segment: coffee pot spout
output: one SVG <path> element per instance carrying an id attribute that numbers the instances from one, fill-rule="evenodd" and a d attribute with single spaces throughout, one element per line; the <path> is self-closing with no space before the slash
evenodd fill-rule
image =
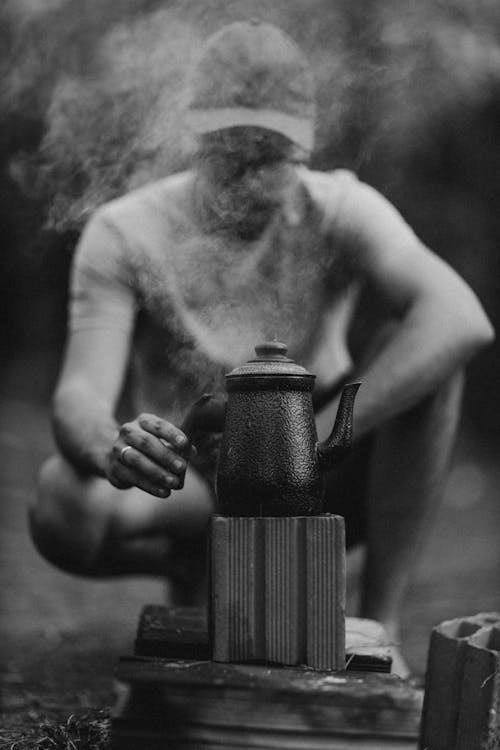
<path id="1" fill-rule="evenodd" d="M 354 382 L 345 385 L 342 392 L 333 429 L 329 437 L 324 441 L 318 444 L 317 449 L 317 454 L 321 472 L 333 469 L 348 453 L 351 447 L 352 441 L 354 401 L 361 382 Z"/>

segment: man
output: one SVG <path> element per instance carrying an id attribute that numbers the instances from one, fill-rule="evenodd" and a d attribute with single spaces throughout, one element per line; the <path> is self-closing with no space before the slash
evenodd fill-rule
<path id="1" fill-rule="evenodd" d="M 203 572 L 203 541 L 207 520 L 215 505 L 210 481 L 218 436 L 212 433 L 192 447 L 180 426 L 194 400 L 205 392 L 222 393 L 224 373 L 252 356 L 255 344 L 275 337 L 287 343 L 291 356 L 316 374 L 319 435 L 331 426 L 337 388 L 353 372 L 364 383 L 357 398 L 354 426 L 357 454 L 331 482 L 324 509 L 345 514 L 349 543 L 366 540 L 367 555 L 360 615 L 380 620 L 397 642 L 400 608 L 412 561 L 442 485 L 457 423 L 463 364 L 494 336 L 477 298 L 455 272 L 423 246 L 398 213 L 381 195 L 344 170 L 323 175 L 304 166 L 313 144 L 314 104 L 312 81 L 306 62 L 292 41 L 272 25 L 251 22 L 227 25 L 208 41 L 193 76 L 187 119 L 198 140 L 193 169 L 140 189 L 97 210 L 83 234 L 74 260 L 68 346 L 54 401 L 54 428 L 60 455 L 49 460 L 41 472 L 38 501 L 30 513 L 32 536 L 42 554 L 65 570 L 86 575 L 145 574 L 171 576 L 177 600 L 192 601 Z M 346 340 L 364 289 L 385 308 L 385 320 L 353 362 Z M 125 378 L 131 375 L 134 415 L 121 425 L 115 414 Z M 403 675 L 406 669 L 398 656 L 396 668 Z"/>

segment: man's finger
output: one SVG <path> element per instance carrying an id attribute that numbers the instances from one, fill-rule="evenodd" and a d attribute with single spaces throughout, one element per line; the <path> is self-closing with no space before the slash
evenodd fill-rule
<path id="1" fill-rule="evenodd" d="M 138 418 L 138 422 L 143 429 L 159 438 L 163 439 L 170 443 L 174 449 L 183 453 L 189 449 L 189 440 L 185 434 L 178 428 L 174 425 L 152 414 L 141 414 Z"/>
<path id="2" fill-rule="evenodd" d="M 126 466 L 115 461 L 113 461 L 110 465 L 108 476 L 109 481 L 116 487 L 120 489 L 127 489 L 134 486 L 134 478 L 132 472 Z"/>
<path id="3" fill-rule="evenodd" d="M 120 489 L 126 489 L 135 486 L 157 497 L 166 498 L 171 494 L 171 490 L 163 484 L 159 485 L 145 477 L 139 475 L 129 467 L 115 461 L 108 480 L 115 486 Z"/>
<path id="4" fill-rule="evenodd" d="M 158 487 L 163 487 L 169 490 L 182 488 L 183 478 L 167 471 L 132 446 L 126 446 L 129 450 L 123 450 L 118 442 L 113 448 L 114 455 L 117 460 L 132 471 L 134 478 L 134 482 L 137 486 L 145 480 L 153 486 Z"/>
<path id="5" fill-rule="evenodd" d="M 152 495 L 162 498 L 166 498 L 170 496 L 171 490 L 165 487 L 158 486 L 153 483 L 146 478 L 140 477 L 136 477 L 135 486 Z"/>
<path id="6" fill-rule="evenodd" d="M 120 459 L 124 454 L 124 450 L 128 445 L 134 448 L 157 464 L 173 473 L 178 474 L 181 479 L 184 476 L 187 466 L 186 460 L 175 451 L 167 441 L 152 434 L 138 427 L 134 427 L 135 423 L 123 426 L 121 430 L 121 437 L 124 442 L 124 448 L 120 448 Z"/>

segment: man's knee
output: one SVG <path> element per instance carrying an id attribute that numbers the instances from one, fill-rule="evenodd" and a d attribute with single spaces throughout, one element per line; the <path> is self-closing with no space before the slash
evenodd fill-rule
<path id="1" fill-rule="evenodd" d="M 45 536 L 53 535 L 60 515 L 61 491 L 62 477 L 65 469 L 63 461 L 57 456 L 52 456 L 43 463 L 39 472 L 36 490 L 29 507 L 29 514 L 30 530 L 35 543 L 38 547 Z"/>
<path id="2" fill-rule="evenodd" d="M 53 564 L 71 573 L 84 574 L 88 572 L 89 556 L 92 552 L 92 536 L 85 538 L 89 526 L 88 511 L 85 506 L 84 497 L 84 482 L 67 462 L 58 456 L 52 456 L 42 466 L 39 473 L 36 494 L 28 510 L 29 529 L 34 545 L 42 556 Z"/>

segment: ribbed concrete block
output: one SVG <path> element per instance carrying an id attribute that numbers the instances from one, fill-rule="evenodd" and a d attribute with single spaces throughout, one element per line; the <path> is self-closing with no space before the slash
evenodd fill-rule
<path id="1" fill-rule="evenodd" d="M 480 645 L 485 637 L 485 632 L 490 632 L 493 625 L 500 626 L 500 615 L 496 613 L 483 613 L 472 617 L 460 618 L 444 622 L 432 630 L 431 635 L 426 674 L 425 689 L 421 728 L 420 747 L 441 750 L 463 750 L 473 748 L 484 748 L 481 744 L 463 745 L 458 743 L 462 741 L 462 730 L 458 726 L 471 722 L 472 718 L 465 707 L 469 700 L 468 691 L 475 691 L 484 697 L 486 694 L 481 686 L 482 682 L 477 675 L 473 678 L 473 664 L 484 659 L 469 651 L 478 637 Z M 467 671 L 468 677 L 465 676 L 466 665 L 469 661 Z M 479 715 L 475 708 L 473 713 Z"/>
<path id="2" fill-rule="evenodd" d="M 482 625 L 478 622 L 471 619 L 447 621 L 432 630 L 430 641 L 426 677 L 426 687 L 423 710 L 421 746 L 441 748 L 445 750 L 454 750 L 458 709 L 458 703 L 463 673 L 463 651 L 467 638 L 478 630 Z"/>
<path id="3" fill-rule="evenodd" d="M 306 568 L 303 518 L 298 517 L 264 518 L 265 548 L 265 656 L 269 662 L 291 665 L 302 663 L 305 659 L 306 652 L 305 641 L 305 578 Z"/>
<path id="4" fill-rule="evenodd" d="M 455 750 L 498 750 L 500 746 L 500 622 L 498 627 L 485 627 L 469 638 L 464 650 L 464 665 L 459 706 Z"/>
<path id="5" fill-rule="evenodd" d="M 313 517 L 255 518 L 230 518 L 213 516 L 211 527 L 211 609 L 210 622 L 214 661 L 260 661 L 288 665 L 303 664 L 317 670 L 343 669 L 345 665 L 345 538 L 343 517 L 330 515 Z"/>
<path id="6" fill-rule="evenodd" d="M 335 669 L 343 669 L 345 665 L 345 608 L 346 604 L 345 533 L 344 519 L 339 516 L 326 516 L 307 519 L 306 530 L 307 568 L 307 664 L 314 669 L 322 670 Z"/>
<path id="7" fill-rule="evenodd" d="M 211 543 L 211 603 L 210 626 L 214 660 L 224 662 L 261 660 L 265 658 L 264 643 L 264 611 L 263 607 L 264 593 L 264 543 L 260 518 L 236 518 L 214 517 L 212 524 Z"/>

